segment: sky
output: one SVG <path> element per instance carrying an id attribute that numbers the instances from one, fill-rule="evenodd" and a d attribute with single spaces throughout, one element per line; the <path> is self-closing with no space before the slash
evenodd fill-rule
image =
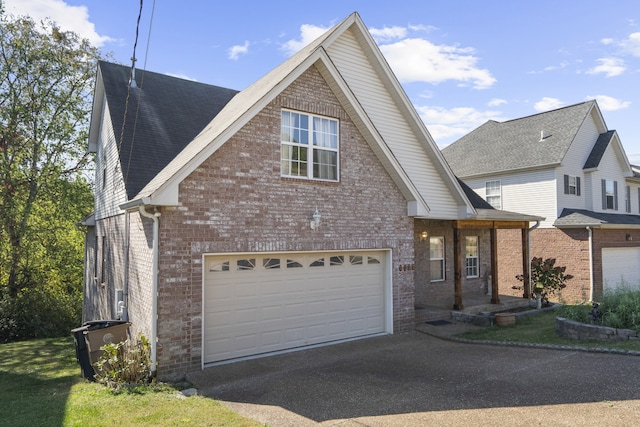
<path id="1" fill-rule="evenodd" d="M 32 16 L 36 21 L 47 17 L 57 22 L 61 29 L 74 31 L 110 55 L 114 62 L 130 65 L 134 50 L 139 68 L 239 90 L 248 86 L 323 32 L 355 11 L 359 13 L 436 143 L 443 148 L 489 120 L 506 121 L 597 98 L 608 128 L 617 131 L 631 163 L 640 165 L 640 4 L 635 0 L 614 0 L 607 3 L 591 0 L 538 0 L 534 1 L 468 0 L 398 0 L 391 2 L 359 0 L 326 0 L 320 3 L 273 0 L 266 1 L 144 0 L 139 24 L 140 0 L 4 0 L 6 13 Z"/>

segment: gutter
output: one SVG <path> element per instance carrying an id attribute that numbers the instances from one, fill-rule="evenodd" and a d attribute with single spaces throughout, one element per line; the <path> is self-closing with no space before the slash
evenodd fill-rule
<path id="1" fill-rule="evenodd" d="M 152 314 L 151 335 L 150 339 L 151 347 L 151 372 L 154 377 L 157 369 L 157 340 L 158 286 L 159 260 L 159 217 L 162 215 L 158 212 L 151 213 L 147 212 L 144 205 L 138 205 L 140 215 L 153 220 L 153 237 L 152 260 Z"/>

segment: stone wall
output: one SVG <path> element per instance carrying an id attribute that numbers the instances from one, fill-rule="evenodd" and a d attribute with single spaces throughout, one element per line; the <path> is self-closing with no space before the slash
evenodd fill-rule
<path id="1" fill-rule="evenodd" d="M 619 341 L 640 340 L 640 332 L 628 329 L 619 329 L 603 326 L 582 323 L 560 317 L 556 317 L 556 332 L 561 336 L 565 338 L 577 340 Z"/>

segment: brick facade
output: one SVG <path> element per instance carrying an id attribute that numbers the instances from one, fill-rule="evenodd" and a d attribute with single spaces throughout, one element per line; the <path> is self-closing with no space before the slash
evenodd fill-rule
<path id="1" fill-rule="evenodd" d="M 416 304 L 428 306 L 454 306 L 454 262 L 453 227 L 451 221 L 423 220 L 416 220 L 414 239 L 415 243 L 416 265 Z M 462 282 L 463 306 L 465 297 L 477 297 L 488 294 L 488 280 L 491 273 L 491 250 L 489 230 L 481 230 L 465 229 L 460 231 Z M 445 245 L 445 281 L 430 281 L 430 256 L 429 237 L 437 237 L 444 237 Z M 478 248 L 479 278 L 467 278 L 464 273 L 465 257 L 464 241 L 466 236 L 478 236 Z M 427 232 L 428 237 L 422 239 L 421 234 L 423 230 Z"/>
<path id="2" fill-rule="evenodd" d="M 159 372 L 162 378 L 179 378 L 189 371 L 199 369 L 201 364 L 202 318 L 202 262 L 204 254 L 234 252 L 309 251 L 387 248 L 392 250 L 393 313 L 394 332 L 413 329 L 414 322 L 414 264 L 413 220 L 407 216 L 407 202 L 316 69 L 311 68 L 285 90 L 180 184 L 180 207 L 162 209 L 160 220 L 160 277 L 158 302 Z M 335 183 L 284 178 L 280 176 L 280 119 L 282 107 L 337 118 L 340 122 L 340 182 Z M 314 231 L 309 228 L 310 215 L 316 207 L 322 213 L 320 230 Z"/>
<path id="3" fill-rule="evenodd" d="M 589 246 L 589 234 L 586 228 L 565 229 L 546 228 L 532 230 L 530 234 L 531 250 L 531 257 L 556 258 L 556 266 L 566 266 L 566 273 L 575 276 L 567 284 L 566 288 L 552 299 L 559 302 L 574 303 L 587 302 L 591 297 Z M 522 296 L 522 291 L 512 289 L 513 285 L 522 284 L 515 279 L 515 275 L 521 273 L 521 239 L 519 230 L 498 230 L 499 284 L 501 294 Z M 623 230 L 601 229 L 592 229 L 593 253 L 593 300 L 602 299 L 603 287 L 602 254 L 602 248 L 635 247 L 640 246 L 640 230 Z"/>

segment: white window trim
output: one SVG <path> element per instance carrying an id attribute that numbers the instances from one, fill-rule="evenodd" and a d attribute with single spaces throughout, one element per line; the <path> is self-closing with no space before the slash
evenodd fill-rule
<path id="1" fill-rule="evenodd" d="M 440 282 L 446 280 L 446 251 L 445 240 L 444 236 L 434 236 L 429 238 L 431 243 L 431 239 L 440 239 L 442 242 L 442 258 L 431 258 L 431 248 L 430 251 L 430 258 L 429 256 L 430 266 L 432 261 L 440 261 L 441 265 L 442 277 L 437 279 L 431 278 L 432 273 L 430 270 L 430 282 Z"/>
<path id="2" fill-rule="evenodd" d="M 281 163 L 281 176 L 287 178 L 303 179 L 308 180 L 328 182 L 340 182 L 340 121 L 336 118 L 282 108 L 281 112 L 288 112 L 307 116 L 309 125 L 308 134 L 309 139 L 307 144 L 298 143 L 281 140 L 281 147 L 284 145 L 303 148 L 307 148 L 307 175 L 294 175 L 286 174 L 283 169 Z M 313 143 L 313 126 L 314 118 L 320 118 L 335 121 L 337 126 L 336 135 L 337 139 L 336 148 L 326 147 L 315 147 Z M 336 153 L 336 179 L 317 178 L 313 176 L 313 162 L 315 150 L 334 152 Z"/>
<path id="3" fill-rule="evenodd" d="M 479 236 L 465 236 L 465 272 L 467 278 L 479 278 Z M 475 238 L 476 246 L 476 256 L 469 256 L 466 250 L 467 245 L 466 243 L 468 238 Z M 468 267 L 466 263 L 469 259 L 476 259 L 475 270 L 475 274 L 471 275 L 468 275 Z"/>
<path id="4" fill-rule="evenodd" d="M 485 200 L 490 204 L 496 209 L 502 209 L 502 188 L 501 181 L 499 180 L 494 180 L 490 181 L 486 181 L 485 184 Z M 493 183 L 497 183 L 498 194 L 489 194 L 488 189 L 488 185 Z M 495 198 L 497 198 L 499 202 L 497 206 L 490 202 L 490 197 Z"/>

